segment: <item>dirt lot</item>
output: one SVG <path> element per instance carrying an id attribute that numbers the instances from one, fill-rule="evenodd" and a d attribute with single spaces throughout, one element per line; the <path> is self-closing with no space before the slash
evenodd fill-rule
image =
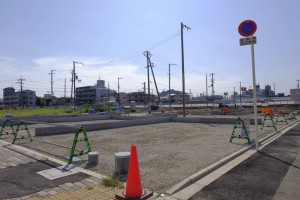
<path id="1" fill-rule="evenodd" d="M 139 164 L 143 186 L 148 189 L 161 193 L 163 193 L 170 188 L 182 180 L 226 156 L 248 145 L 246 139 L 234 139 L 232 144 L 228 142 L 234 125 L 229 125 L 190 123 L 173 123 L 171 122 L 152 125 L 137 126 L 133 127 L 112 129 L 92 132 L 88 132 L 89 139 L 92 146 L 92 151 L 99 151 L 99 159 L 100 163 L 96 167 L 90 168 L 83 162 L 80 167 L 85 167 L 102 174 L 113 177 L 115 168 L 115 162 L 114 153 L 122 151 L 130 151 L 131 144 L 135 144 L 137 148 L 139 160 Z M 69 150 L 51 146 L 37 141 L 29 142 L 24 140 L 17 143 L 46 154 L 61 159 L 68 156 Z M 43 140 L 65 145 L 71 147 L 74 134 L 61 135 L 39 137 Z M 261 137 L 274 130 L 267 127 L 264 131 L 259 131 Z M 253 139 L 255 135 L 253 133 L 249 136 Z M 279 128 L 284 125 L 279 125 Z"/>

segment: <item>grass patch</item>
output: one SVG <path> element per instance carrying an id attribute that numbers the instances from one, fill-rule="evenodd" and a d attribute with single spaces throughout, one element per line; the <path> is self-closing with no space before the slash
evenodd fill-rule
<path id="1" fill-rule="evenodd" d="M 102 182 L 103 185 L 107 187 L 116 187 L 120 189 L 124 188 L 124 185 L 118 180 L 111 178 L 104 178 Z"/>
<path id="2" fill-rule="evenodd" d="M 5 117 L 6 114 L 11 114 L 15 116 L 26 116 L 43 115 L 53 115 L 70 114 L 77 114 L 80 112 L 78 111 L 74 111 L 70 109 L 60 109 L 42 108 L 36 108 L 34 109 L 10 109 L 0 110 L 0 117 Z"/>

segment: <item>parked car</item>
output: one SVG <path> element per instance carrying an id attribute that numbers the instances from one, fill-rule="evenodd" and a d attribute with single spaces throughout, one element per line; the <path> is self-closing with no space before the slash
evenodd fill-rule
<path id="1" fill-rule="evenodd" d="M 150 109 L 153 110 L 158 110 L 159 109 L 159 105 L 150 105 Z"/>

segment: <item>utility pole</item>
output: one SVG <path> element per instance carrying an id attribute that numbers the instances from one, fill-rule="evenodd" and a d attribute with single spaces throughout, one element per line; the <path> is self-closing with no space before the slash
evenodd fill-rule
<path id="1" fill-rule="evenodd" d="M 149 114 L 151 114 L 151 110 L 150 103 L 151 105 L 150 98 L 150 83 L 149 70 L 150 64 L 151 66 L 150 58 L 152 55 L 149 51 L 145 51 L 144 54 L 145 57 L 146 55 L 147 59 L 147 69 L 148 85 L 148 104 Z"/>
<path id="2" fill-rule="evenodd" d="M 76 81 L 78 78 L 78 76 L 77 76 L 75 71 L 76 67 L 75 69 L 75 64 L 80 64 L 84 66 L 85 66 L 83 63 L 79 62 L 73 61 L 73 65 L 72 78 L 72 84 L 73 88 L 71 91 L 71 102 L 72 100 L 72 91 L 73 89 L 74 98 L 74 107 L 75 109 L 76 101 L 76 84 L 75 86 Z M 78 80 L 79 83 L 81 80 Z"/>
<path id="3" fill-rule="evenodd" d="M 177 65 L 175 63 L 171 64 L 169 62 L 169 75 L 168 73 L 169 77 L 169 109 L 171 112 L 171 92 L 170 89 L 171 91 L 171 86 L 170 82 L 171 78 L 170 67 L 173 65 Z"/>
<path id="4" fill-rule="evenodd" d="M 299 82 L 297 83 L 297 87 L 299 90 L 299 84 L 300 80 L 299 79 L 295 81 Z"/>
<path id="5" fill-rule="evenodd" d="M 70 102 L 72 106 L 73 104 L 73 84 L 74 76 L 73 78 L 74 72 L 74 68 L 71 73 L 71 101 Z"/>
<path id="6" fill-rule="evenodd" d="M 183 32 L 184 28 L 188 29 L 187 30 L 191 29 L 191 28 L 185 25 L 181 22 L 181 49 L 182 65 L 182 82 L 183 98 L 183 117 L 187 116 L 186 115 L 185 112 L 185 78 L 184 61 L 184 49 Z"/>
<path id="7" fill-rule="evenodd" d="M 53 74 L 56 74 L 53 72 L 57 70 L 51 70 L 51 72 L 49 73 L 51 76 L 51 96 L 53 97 L 54 96 L 53 87 Z"/>
<path id="8" fill-rule="evenodd" d="M 120 102 L 120 97 L 119 88 L 120 90 L 119 80 L 123 78 L 119 77 L 118 78 L 118 95 L 119 103 L 119 107 L 121 105 Z"/>
<path id="9" fill-rule="evenodd" d="M 54 97 L 53 99 L 54 94 L 53 89 L 53 77 L 54 71 L 57 71 L 55 70 L 51 70 L 51 72 L 49 73 L 51 76 L 51 103 L 53 106 L 53 101 Z"/>
<path id="10" fill-rule="evenodd" d="M 212 76 L 211 82 L 212 92 L 212 96 L 213 108 L 214 106 L 214 91 L 215 93 L 214 88 L 214 80 L 213 75 L 214 77 L 215 73 L 211 73 L 210 76 Z"/>
<path id="11" fill-rule="evenodd" d="M 236 104 L 236 99 L 235 86 L 234 89 L 234 101 Z"/>
<path id="12" fill-rule="evenodd" d="M 110 101 L 110 96 L 111 96 L 110 92 L 109 81 L 108 84 L 108 101 Z"/>
<path id="13" fill-rule="evenodd" d="M 144 106 L 144 110 L 146 107 L 146 97 L 145 99 L 146 93 L 146 83 L 145 82 L 141 83 L 143 84 L 144 96 L 143 94 Z"/>
<path id="14" fill-rule="evenodd" d="M 206 75 L 206 97 L 208 97 L 208 86 L 207 77 L 207 73 Z"/>
<path id="15" fill-rule="evenodd" d="M 206 75 L 206 95 L 207 107 L 208 109 L 208 87 L 207 74 Z"/>
<path id="16" fill-rule="evenodd" d="M 65 78 L 64 91 L 64 98 L 66 98 L 66 78 Z"/>
<path id="17" fill-rule="evenodd" d="M 241 98 L 241 80 L 240 83 L 240 107 L 242 107 Z"/>
<path id="18" fill-rule="evenodd" d="M 158 98 L 159 105 L 160 103 L 161 105 L 161 100 L 157 85 L 155 77 L 153 70 L 154 64 L 152 63 L 151 62 L 150 58 L 149 61 L 150 59 L 150 63 L 151 71 L 152 73 L 155 86 Z M 161 107 L 162 109 L 162 104 Z M 152 92 L 153 94 L 153 91 Z"/>
<path id="19" fill-rule="evenodd" d="M 77 62 L 73 61 L 73 88 L 74 86 L 73 90 L 74 94 L 73 92 L 74 96 L 74 103 L 73 104 L 75 110 L 76 98 L 76 90 L 75 92 L 76 89 L 75 84 L 76 80 L 75 65 L 75 63 Z"/>
<path id="20" fill-rule="evenodd" d="M 21 90 L 19 96 L 19 104 L 21 107 L 21 109 L 24 105 L 23 104 L 23 98 L 22 94 L 23 90 L 23 85 L 24 83 L 22 82 L 26 80 L 21 77 L 21 79 L 16 80 L 19 81 L 15 83 L 20 84 L 20 88 Z"/>

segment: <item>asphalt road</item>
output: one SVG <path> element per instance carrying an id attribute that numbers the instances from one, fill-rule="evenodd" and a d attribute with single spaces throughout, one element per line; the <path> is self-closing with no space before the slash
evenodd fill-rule
<path id="1" fill-rule="evenodd" d="M 300 125 L 298 125 L 260 151 L 256 153 L 248 159 L 209 185 L 205 187 L 190 199 L 194 200 L 203 199 L 208 200 L 212 199 L 217 200 L 236 200 L 243 199 L 241 200 L 254 199 L 265 200 L 272 199 L 290 169 L 299 171 L 300 167 L 295 164 L 295 160 L 299 158 L 300 146 Z M 294 197 L 292 196 L 289 198 L 296 199 L 300 199 L 297 193 Z M 299 182 L 294 184 L 299 184 Z"/>

